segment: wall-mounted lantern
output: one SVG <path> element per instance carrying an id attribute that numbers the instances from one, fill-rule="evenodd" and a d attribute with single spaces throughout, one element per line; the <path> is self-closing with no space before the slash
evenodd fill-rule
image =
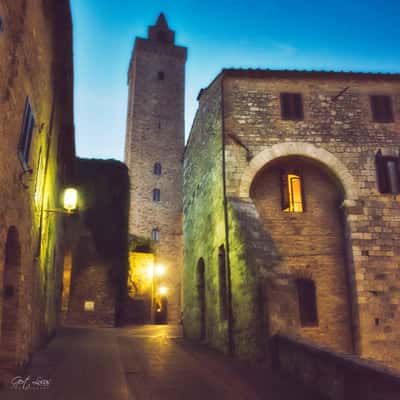
<path id="1" fill-rule="evenodd" d="M 62 213 L 70 215 L 76 212 L 78 200 L 78 193 L 76 189 L 74 188 L 67 188 L 64 190 L 63 199 L 63 209 L 45 210 L 43 211 L 47 212 Z"/>
<path id="2" fill-rule="evenodd" d="M 64 208 L 68 214 L 70 214 L 75 211 L 77 207 L 78 197 L 78 193 L 76 189 L 72 188 L 66 188 L 64 192 L 64 200 L 63 204 Z"/>

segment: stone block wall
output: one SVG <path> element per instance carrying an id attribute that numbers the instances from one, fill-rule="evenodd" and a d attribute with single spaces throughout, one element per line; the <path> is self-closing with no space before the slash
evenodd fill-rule
<path id="1" fill-rule="evenodd" d="M 184 95 L 186 48 L 171 43 L 157 40 L 156 31 L 172 33 L 160 21 L 151 28 L 153 33 L 149 38 L 136 38 L 128 75 L 129 88 L 127 126 L 125 145 L 125 162 L 129 169 L 131 184 L 130 234 L 150 238 L 153 229 L 159 229 L 160 239 L 153 244 L 157 264 L 163 264 L 166 269 L 166 276 L 168 288 L 168 321 L 175 323 L 179 322 L 181 313 L 182 235 L 182 161 L 184 146 Z M 153 201 L 153 189 L 160 189 L 160 201 Z M 154 166 L 157 163 L 161 164 L 161 175 L 154 174 Z"/>
<path id="2" fill-rule="evenodd" d="M 398 75 L 386 75 L 317 73 L 278 71 L 243 71 L 227 70 L 224 76 L 224 98 L 227 171 L 227 190 L 230 197 L 245 200 L 249 198 L 251 184 L 258 173 L 272 161 L 281 157 L 298 156 L 321 163 L 344 188 L 345 246 L 343 253 L 347 260 L 353 329 L 356 351 L 363 356 L 383 361 L 390 365 L 398 365 L 400 321 L 397 308 L 400 287 L 396 284 L 400 250 L 395 238 L 400 228 L 398 218 L 400 204 L 398 195 L 379 193 L 376 180 L 375 155 L 379 149 L 389 154 L 396 155 L 400 144 L 400 88 Z M 298 121 L 282 120 L 280 106 L 280 96 L 282 92 L 302 93 L 305 120 Z M 384 94 L 392 96 L 394 123 L 373 123 L 369 100 L 370 94 Z M 311 184 L 306 190 L 319 190 Z M 269 266 L 264 271 L 268 275 Z M 266 251 L 260 246 L 259 251 Z"/>
<path id="3" fill-rule="evenodd" d="M 184 334 L 191 338 L 201 338 L 201 308 L 199 296 L 199 259 L 204 259 L 205 297 L 205 341 L 225 352 L 228 351 L 228 331 L 227 320 L 221 319 L 220 310 L 218 261 L 218 251 L 220 246 L 226 244 L 224 218 L 222 172 L 222 130 L 221 91 L 220 80 L 213 83 L 208 93 L 201 97 L 198 111 L 195 118 L 185 154 L 184 169 L 184 266 L 183 275 L 184 297 Z"/>
<path id="4" fill-rule="evenodd" d="M 60 302 L 61 276 L 64 248 L 63 237 L 64 233 L 62 216 L 47 211 L 60 207 L 60 198 L 72 165 L 74 153 L 72 102 L 72 38 L 71 19 L 68 1 L 59 1 L 57 5 L 43 2 L 39 5 L 21 0 L 10 2 L 0 0 L 0 13 L 5 28 L 0 34 L 0 53 L 2 61 L 0 69 L 1 106 L 0 121 L 0 137 L 2 145 L 0 149 L 0 183 L 2 187 L 0 213 L 0 292 L 8 285 L 9 300 L 1 296 L 0 308 L 7 308 L 6 301 L 14 299 L 13 320 L 1 317 L 0 324 L 4 332 L 14 325 L 15 333 L 11 347 L 0 339 L 0 365 L 20 365 L 28 361 L 32 352 L 45 343 L 52 334 L 58 322 L 58 309 Z M 35 121 L 26 165 L 21 163 L 18 153 L 25 106 L 28 97 Z M 7 238 L 14 229 L 17 233 L 15 241 L 20 255 L 15 265 L 8 264 Z M 13 269 L 13 278 L 4 270 Z"/>
<path id="5" fill-rule="evenodd" d="M 199 335 L 200 316 L 197 297 L 195 266 L 200 257 L 204 258 L 207 274 L 207 256 L 216 263 L 217 234 L 208 227 L 224 223 L 223 207 L 216 202 L 221 195 L 217 188 L 223 184 L 221 174 L 213 181 L 221 162 L 215 156 L 214 130 L 209 128 L 215 123 L 215 114 L 209 111 L 220 107 L 225 146 L 226 190 L 228 198 L 228 225 L 220 228 L 228 229 L 229 255 L 232 276 L 233 334 L 236 354 L 246 359 L 263 356 L 268 336 L 279 330 L 295 333 L 343 351 L 351 352 L 399 367 L 400 316 L 397 312 L 400 290 L 397 280 L 400 251 L 396 238 L 399 228 L 399 194 L 380 194 L 377 185 L 375 157 L 380 148 L 384 154 L 397 156 L 400 145 L 400 75 L 285 71 L 224 70 L 209 87 L 200 93 L 200 103 L 185 154 L 184 189 L 185 275 L 185 309 L 190 310 L 191 316 L 185 327 L 189 337 Z M 273 172 L 273 162 L 294 161 L 305 164 L 304 184 L 306 207 L 305 213 L 287 215 L 280 208 L 280 184 L 277 171 Z M 300 327 L 298 305 L 290 301 L 296 297 L 294 285 L 296 277 L 314 277 L 321 286 L 317 293 L 317 301 L 321 318 L 319 328 Z M 302 93 L 304 120 L 284 120 L 281 115 L 280 96 L 282 92 Z M 382 123 L 373 121 L 369 97 L 373 94 L 390 95 L 393 104 L 394 122 Z M 218 275 L 208 284 L 206 294 L 218 293 Z M 215 345 L 224 336 L 217 332 L 215 337 L 208 335 L 209 341 Z M 222 96 L 216 87 L 223 84 Z M 270 203 L 278 204 L 276 210 Z"/>
<path id="6" fill-rule="evenodd" d="M 108 263 L 99 255 L 92 235 L 89 231 L 82 229 L 76 244 L 72 262 L 73 267 L 72 271 L 70 291 L 68 311 L 66 318 L 66 323 L 76 325 L 114 326 L 116 321 L 116 289 L 111 278 L 111 272 L 112 266 Z M 92 306 L 86 302 L 93 302 Z"/>
<path id="7" fill-rule="evenodd" d="M 295 337 L 279 335 L 273 338 L 275 351 L 274 366 L 282 373 L 292 376 L 327 399 L 332 400 L 350 400 L 357 399 L 380 400 L 396 400 L 400 392 L 400 376 L 397 371 L 391 370 L 370 360 L 364 360 L 359 357 L 336 352 L 329 348 L 316 345 Z"/>

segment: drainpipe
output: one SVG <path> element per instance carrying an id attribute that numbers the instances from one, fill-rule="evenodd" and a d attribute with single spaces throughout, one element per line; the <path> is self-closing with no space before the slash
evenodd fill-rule
<path id="1" fill-rule="evenodd" d="M 221 123 L 222 145 L 222 171 L 223 193 L 224 218 L 225 232 L 226 256 L 227 291 L 228 297 L 228 351 L 230 356 L 233 356 L 234 352 L 233 323 L 232 297 L 231 280 L 230 248 L 229 236 L 228 205 L 226 190 L 226 170 L 225 149 L 226 145 L 225 140 L 225 126 L 224 119 L 225 121 L 224 104 L 224 73 L 222 73 L 221 80 L 221 111 L 222 119 Z"/>

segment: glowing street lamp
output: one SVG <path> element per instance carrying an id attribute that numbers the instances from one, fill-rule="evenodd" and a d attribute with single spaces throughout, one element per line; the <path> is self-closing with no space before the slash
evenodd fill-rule
<path id="1" fill-rule="evenodd" d="M 161 276 L 165 274 L 165 267 L 162 265 L 157 265 L 155 269 L 155 272 L 156 276 Z"/>
<path id="2" fill-rule="evenodd" d="M 55 213 L 72 214 L 77 208 L 78 197 L 78 193 L 76 189 L 72 188 L 67 188 L 64 190 L 63 201 L 63 209 L 59 209 L 43 210 L 43 211 L 51 213 Z"/>
<path id="3" fill-rule="evenodd" d="M 158 288 L 158 293 L 163 296 L 164 295 L 166 295 L 168 291 L 167 287 L 163 286 L 162 286 Z"/>
<path id="4" fill-rule="evenodd" d="M 73 212 L 77 207 L 78 195 L 77 190 L 73 188 L 66 188 L 64 192 L 64 208 L 67 212 L 69 214 Z"/>

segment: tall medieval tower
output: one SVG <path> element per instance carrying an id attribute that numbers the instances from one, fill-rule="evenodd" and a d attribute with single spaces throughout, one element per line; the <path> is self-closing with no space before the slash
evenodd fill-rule
<path id="1" fill-rule="evenodd" d="M 184 147 L 184 83 L 187 48 L 174 45 L 175 34 L 168 26 L 165 16 L 161 13 L 155 25 L 148 28 L 148 38 L 136 38 L 128 75 L 129 90 L 127 124 L 125 147 L 125 162 L 129 169 L 131 185 L 131 202 L 129 227 L 130 233 L 151 239 L 155 250 L 155 265 L 162 265 L 165 269 L 165 273 L 155 284 L 163 284 L 167 289 L 167 322 L 179 322 L 181 309 L 182 232 L 182 163 Z"/>

